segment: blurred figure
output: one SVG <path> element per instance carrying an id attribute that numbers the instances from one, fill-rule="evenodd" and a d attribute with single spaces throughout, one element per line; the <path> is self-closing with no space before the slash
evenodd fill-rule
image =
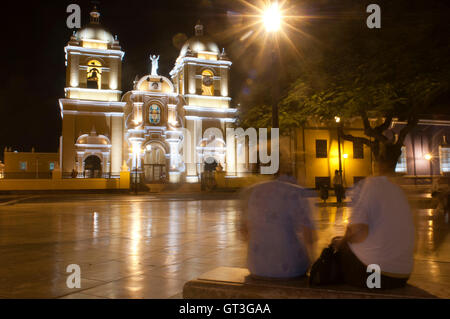
<path id="1" fill-rule="evenodd" d="M 310 258 L 315 235 L 313 222 L 311 216 L 311 211 L 304 193 L 304 189 L 297 185 L 297 181 L 290 173 L 289 165 L 281 165 L 277 178 L 273 180 L 255 185 L 244 192 L 242 225 L 242 229 L 248 238 L 248 267 L 251 274 L 259 277 L 278 278 L 291 278 L 301 276 L 305 274 L 310 265 Z"/>
<path id="2" fill-rule="evenodd" d="M 344 192 L 342 176 L 339 170 L 335 170 L 335 175 L 333 178 L 333 184 L 335 192 L 336 197 L 337 199 L 337 203 L 342 203 L 342 200 L 344 196 Z"/>
<path id="3" fill-rule="evenodd" d="M 388 168 L 379 163 L 379 176 L 369 177 L 355 187 L 355 202 L 344 237 L 333 239 L 333 245 L 337 250 L 337 256 L 340 266 L 342 280 L 346 283 L 361 287 L 366 287 L 367 278 L 371 274 L 367 272 L 367 266 L 371 264 L 379 264 L 381 271 L 381 288 L 387 289 L 401 287 L 405 285 L 412 271 L 413 266 L 414 232 L 413 216 L 407 199 L 401 188 L 390 181 L 388 177 Z"/>

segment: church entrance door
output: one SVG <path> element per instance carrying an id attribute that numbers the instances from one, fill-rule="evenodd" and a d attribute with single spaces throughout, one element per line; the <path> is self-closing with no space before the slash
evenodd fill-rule
<path id="1" fill-rule="evenodd" d="M 101 162 L 100 158 L 94 155 L 90 155 L 85 159 L 84 164 L 84 177 L 87 178 L 101 178 L 102 173 L 101 170 Z"/>
<path id="2" fill-rule="evenodd" d="M 152 147 L 151 149 L 146 151 L 144 158 L 144 178 L 146 183 L 162 183 L 166 182 L 167 175 L 166 168 L 166 164 L 165 153 L 162 148 L 156 147 Z"/>

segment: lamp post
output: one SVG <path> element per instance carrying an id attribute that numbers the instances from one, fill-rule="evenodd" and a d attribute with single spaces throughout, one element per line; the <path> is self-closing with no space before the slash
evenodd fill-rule
<path id="1" fill-rule="evenodd" d="M 337 124 L 337 130 L 338 144 L 338 148 L 339 166 L 339 174 L 342 178 L 342 167 L 341 150 L 341 139 L 340 133 L 341 121 L 340 117 L 336 116 L 335 119 L 335 120 Z"/>
<path id="2" fill-rule="evenodd" d="M 431 181 L 432 189 L 433 189 L 434 176 L 433 173 L 433 161 L 432 163 L 433 158 L 432 154 L 428 153 L 424 155 L 425 160 L 429 161 L 429 169 Z"/>
<path id="3" fill-rule="evenodd" d="M 135 183 L 134 181 L 135 187 L 135 192 L 136 196 L 138 192 L 137 185 L 137 171 L 138 173 L 137 166 L 137 162 L 138 164 L 137 157 L 137 153 L 135 156 Z"/>
<path id="4" fill-rule="evenodd" d="M 138 144 L 133 144 L 132 147 L 133 155 L 135 159 L 134 178 L 134 184 L 135 192 L 136 196 L 138 192 L 137 184 L 138 180 L 137 181 L 138 165 L 138 157 L 140 153 L 140 145 Z"/>
<path id="5" fill-rule="evenodd" d="M 281 28 L 282 16 L 277 1 L 271 2 L 265 11 L 263 16 L 263 20 L 266 31 L 271 38 L 272 56 L 272 71 L 274 75 L 275 83 L 272 87 L 272 128 L 279 128 L 279 124 L 278 99 L 277 101 L 278 93 L 278 86 L 279 78 L 278 65 L 278 61 L 276 52 L 275 47 L 277 42 L 276 39 L 278 32 Z"/>

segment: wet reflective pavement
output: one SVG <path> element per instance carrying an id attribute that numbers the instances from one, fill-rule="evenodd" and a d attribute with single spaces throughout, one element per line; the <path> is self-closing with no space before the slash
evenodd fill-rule
<path id="1" fill-rule="evenodd" d="M 162 298 L 179 297 L 185 282 L 219 266 L 246 267 L 246 244 L 235 225 L 240 212 L 239 201 L 231 194 L 216 195 L 169 196 L 163 197 L 144 195 L 135 196 L 123 195 L 62 195 L 52 198 L 38 196 L 0 206 L 0 298 Z M 416 209 L 414 213 L 416 228 L 416 247 L 414 272 L 409 282 L 439 297 L 450 298 L 450 240 L 448 215 L 431 209 Z M 319 239 L 314 250 L 317 257 L 333 236 L 342 235 L 350 212 L 350 207 L 316 207 L 312 198 Z M 81 288 L 69 289 L 66 284 L 67 277 L 66 266 L 77 263 L 81 268 Z"/>

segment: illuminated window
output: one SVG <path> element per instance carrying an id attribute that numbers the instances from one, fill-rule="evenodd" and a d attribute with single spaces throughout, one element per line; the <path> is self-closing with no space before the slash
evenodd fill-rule
<path id="1" fill-rule="evenodd" d="M 52 171 L 54 170 L 55 164 L 54 162 L 50 162 L 49 165 L 49 170 Z"/>
<path id="2" fill-rule="evenodd" d="M 395 172 L 400 173 L 407 173 L 407 161 L 406 152 L 406 148 L 404 145 L 401 149 L 401 154 L 398 160 L 395 170 Z"/>
<path id="3" fill-rule="evenodd" d="M 20 162 L 19 161 L 20 170 L 27 170 L 27 162 L 22 162 L 24 161 Z"/>
<path id="4" fill-rule="evenodd" d="M 208 70 L 204 70 L 202 73 L 202 95 L 214 96 L 214 81 L 213 79 L 214 75 L 212 71 Z"/>
<path id="5" fill-rule="evenodd" d="M 449 173 L 450 171 L 450 147 L 448 146 L 440 146 L 439 154 L 440 158 L 440 167 L 441 173 Z"/>
<path id="6" fill-rule="evenodd" d="M 316 140 L 316 158 L 327 158 L 327 140 Z"/>
<path id="7" fill-rule="evenodd" d="M 101 89 L 101 64 L 99 61 L 95 60 L 91 60 L 88 64 L 87 73 L 87 88 L 96 89 Z"/>
<path id="8" fill-rule="evenodd" d="M 154 125 L 159 124 L 161 119 L 161 109 L 159 105 L 157 104 L 152 104 L 149 108 L 148 114 L 149 118 L 149 122 Z"/>

